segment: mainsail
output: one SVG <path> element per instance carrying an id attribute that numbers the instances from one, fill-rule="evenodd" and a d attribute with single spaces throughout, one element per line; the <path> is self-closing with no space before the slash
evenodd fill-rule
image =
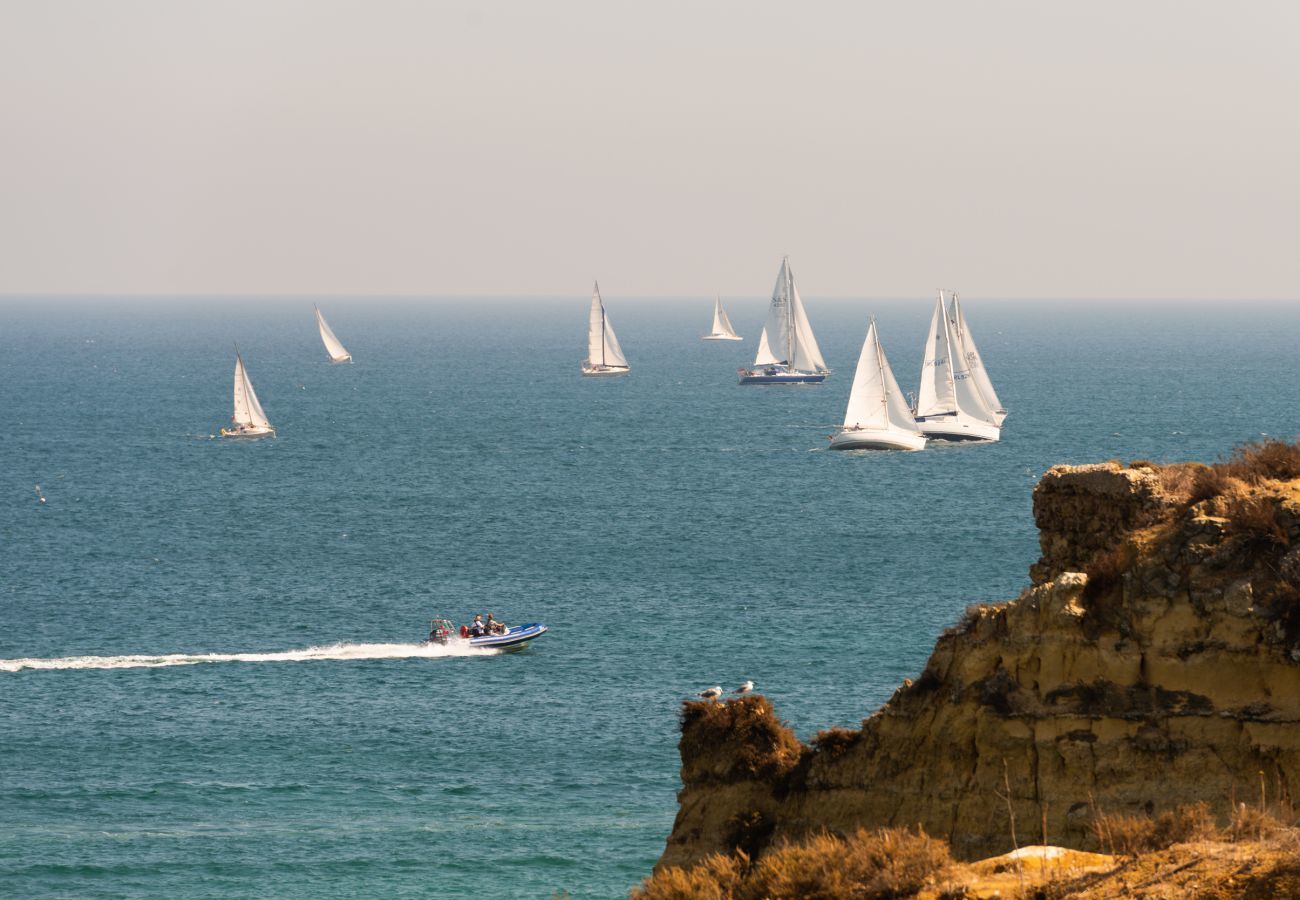
<path id="1" fill-rule="evenodd" d="M 958 296 L 955 292 L 952 298 L 952 313 L 951 317 L 962 352 L 963 357 L 986 406 L 1000 419 L 1005 417 L 1006 411 L 996 394 L 961 308 Z"/>
<path id="2" fill-rule="evenodd" d="M 873 317 L 860 355 L 844 420 L 845 428 L 887 429 L 893 427 L 916 433 L 920 432 L 885 356 Z"/>
<path id="3" fill-rule="evenodd" d="M 712 335 L 717 336 L 738 337 L 731 323 L 727 314 L 720 301 L 720 296 L 715 301 L 715 307 L 712 331 Z"/>
<path id="4" fill-rule="evenodd" d="M 942 290 L 933 315 L 924 356 L 917 402 L 916 415 L 920 417 L 956 412 L 955 393 L 951 365 L 946 312 L 944 308 L 943 295 Z"/>
<path id="5" fill-rule="evenodd" d="M 349 361 L 353 358 L 346 350 L 328 325 L 318 307 L 315 307 L 315 313 L 319 328 L 320 335 L 331 361 L 337 363 Z"/>
<path id="6" fill-rule="evenodd" d="M 234 374 L 234 409 L 233 420 L 236 424 L 261 429 L 271 429 L 271 425 L 265 415 L 251 384 L 241 357 L 237 351 L 237 356 Z"/>
<path id="7" fill-rule="evenodd" d="M 792 371 L 826 373 L 830 371 L 822 357 L 797 288 L 787 256 L 783 261 L 773 292 L 772 301 L 755 361 L 756 366 L 779 364 L 787 365 Z"/>
<path id="8" fill-rule="evenodd" d="M 628 368 L 628 364 L 604 309 L 597 282 L 593 290 L 589 321 L 588 352 L 587 362 L 593 366 L 604 366 L 612 368 Z"/>

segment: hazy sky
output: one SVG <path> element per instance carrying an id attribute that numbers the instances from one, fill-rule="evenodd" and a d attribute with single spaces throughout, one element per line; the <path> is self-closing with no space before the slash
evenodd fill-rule
<path id="1" fill-rule="evenodd" d="M 781 3 L 729 0 L 435 2 L 431 0 L 0 0 L 0 292 L 585 294 L 597 276 L 606 295 L 767 295 L 784 253 L 790 255 L 804 295 L 913 296 L 943 285 L 980 297 L 1300 297 L 1300 1 L 1097 0 Z"/>

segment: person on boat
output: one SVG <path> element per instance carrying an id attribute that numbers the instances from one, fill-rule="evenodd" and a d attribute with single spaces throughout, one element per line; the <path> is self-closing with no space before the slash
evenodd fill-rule
<path id="1" fill-rule="evenodd" d="M 506 626 L 501 622 L 494 619 L 493 614 L 489 613 L 487 615 L 486 629 L 489 634 L 504 634 L 506 630 Z"/>
<path id="2" fill-rule="evenodd" d="M 473 621 L 469 628 L 470 637 L 479 637 L 484 635 L 486 631 L 481 614 L 475 614 Z"/>

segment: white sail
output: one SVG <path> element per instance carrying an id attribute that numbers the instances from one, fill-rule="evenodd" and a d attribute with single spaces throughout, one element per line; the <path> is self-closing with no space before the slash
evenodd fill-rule
<path id="1" fill-rule="evenodd" d="M 875 322 L 873 317 L 860 354 L 843 423 L 846 428 L 886 428 L 889 424 L 888 395 L 884 372 L 883 357 L 877 339 Z"/>
<path id="2" fill-rule="evenodd" d="M 896 428 L 915 433 L 919 430 L 880 344 L 878 332 L 873 317 L 863 346 L 854 378 L 844 422 L 845 428 L 862 428 L 881 429 Z"/>
<path id="3" fill-rule="evenodd" d="M 722 305 L 719 296 L 715 301 L 714 315 L 711 336 L 722 336 L 732 338 L 738 338 L 726 312 Z"/>
<path id="4" fill-rule="evenodd" d="M 790 310 L 791 293 L 790 284 L 791 280 L 788 259 L 784 259 L 775 284 L 763 334 L 765 340 L 760 342 L 759 350 L 755 360 L 755 365 L 788 364 L 793 354 L 793 331 Z"/>
<path id="5" fill-rule="evenodd" d="M 793 368 L 800 371 L 829 372 L 812 331 L 802 300 L 791 273 L 790 283 L 792 299 L 791 309 L 793 322 L 794 340 Z"/>
<path id="6" fill-rule="evenodd" d="M 317 306 L 315 312 L 321 338 L 331 361 L 337 363 L 350 361 L 352 357 L 338 339 L 324 318 Z"/>
<path id="7" fill-rule="evenodd" d="M 987 404 L 970 370 L 960 346 L 960 342 L 954 331 L 951 320 L 945 314 L 943 324 L 947 337 L 956 405 L 958 412 L 996 426 L 996 414 Z"/>
<path id="8" fill-rule="evenodd" d="M 603 366 L 619 368 L 627 368 L 628 364 L 604 309 L 597 282 L 594 287 L 589 318 L 588 353 L 587 362 L 593 366 Z"/>
<path id="9" fill-rule="evenodd" d="M 955 324 L 958 339 L 969 370 L 988 408 L 995 413 L 1000 421 L 1007 414 L 994 389 L 960 305 L 958 295 L 954 292 L 952 300 L 952 320 Z"/>
<path id="10" fill-rule="evenodd" d="M 251 384 L 240 355 L 237 353 L 234 377 L 234 411 L 233 420 L 236 424 L 261 429 L 268 429 L 272 427 L 265 415 Z"/>
<path id="11" fill-rule="evenodd" d="M 784 258 L 779 272 L 764 329 L 765 342 L 761 341 L 754 366 L 785 364 L 793 370 L 805 372 L 829 372 L 813 334 L 787 258 Z"/>
<path id="12" fill-rule="evenodd" d="M 946 314 L 941 290 L 932 319 L 924 357 L 917 400 L 916 415 L 920 417 L 945 414 L 955 412 L 956 406 Z"/>

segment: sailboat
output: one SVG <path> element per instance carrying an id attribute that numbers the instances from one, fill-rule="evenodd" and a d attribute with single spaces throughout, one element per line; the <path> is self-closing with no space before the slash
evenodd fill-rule
<path id="1" fill-rule="evenodd" d="M 989 407 L 969 369 L 969 363 L 945 304 L 944 291 L 940 293 L 932 319 L 924 358 L 915 414 L 921 432 L 931 438 L 949 441 L 997 441 L 1000 437 L 1000 428 L 996 420 L 996 413 Z"/>
<path id="2" fill-rule="evenodd" d="M 952 310 L 950 320 L 953 324 L 968 368 L 976 384 L 985 403 L 993 413 L 995 425 L 1001 426 L 1007 415 L 1007 411 L 1002 405 L 994 389 L 986 369 L 983 364 L 972 334 L 966 322 L 958 295 L 953 291 L 951 304 Z"/>
<path id="3" fill-rule="evenodd" d="M 767 319 L 762 331 L 753 369 L 739 369 L 740 384 L 794 384 L 823 382 L 830 371 L 823 359 L 812 331 L 788 261 L 785 256 L 777 278 Z"/>
<path id="4" fill-rule="evenodd" d="M 608 376 L 629 374 L 630 368 L 604 309 L 597 282 L 593 289 L 589 319 L 588 354 L 581 367 L 583 376 Z"/>
<path id="5" fill-rule="evenodd" d="M 884 354 L 873 316 L 864 342 L 855 374 L 843 425 L 830 439 L 830 449 L 845 450 L 869 449 L 878 450 L 921 450 L 927 441 L 914 418 Z"/>
<path id="6" fill-rule="evenodd" d="M 252 386 L 238 350 L 236 350 L 236 361 L 234 373 L 234 409 L 232 417 L 233 428 L 222 428 L 220 432 L 222 437 L 232 437 L 249 438 L 275 434 L 275 430 L 266 417 Z"/>
<path id="7" fill-rule="evenodd" d="M 718 297 L 715 301 L 715 305 L 712 330 L 710 334 L 703 336 L 702 340 L 725 341 L 742 341 L 743 337 L 736 333 L 727 314 Z"/>
<path id="8" fill-rule="evenodd" d="M 327 323 L 318 307 L 314 307 L 321 338 L 326 349 L 331 363 L 338 364 L 352 361 L 352 356 L 343 346 Z"/>

